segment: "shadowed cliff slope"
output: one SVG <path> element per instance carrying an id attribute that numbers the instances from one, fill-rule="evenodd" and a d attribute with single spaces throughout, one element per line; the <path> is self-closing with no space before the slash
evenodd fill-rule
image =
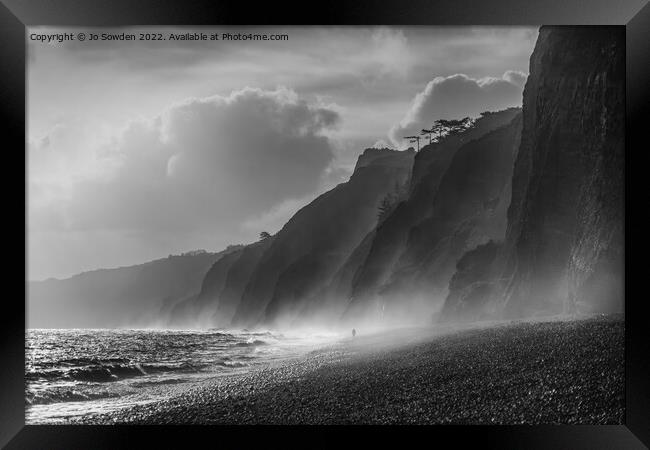
<path id="1" fill-rule="evenodd" d="M 442 139 L 440 143 L 434 143 L 426 146 L 416 155 L 410 185 L 408 198 L 397 206 L 392 213 L 378 228 L 367 257 L 355 276 L 350 296 L 354 298 L 360 297 L 365 298 L 374 296 L 390 277 L 394 266 L 405 250 L 411 229 L 431 214 L 433 207 L 433 199 L 440 183 L 458 149 L 463 145 L 501 126 L 508 124 L 519 111 L 516 107 L 501 112 L 485 115 L 477 120 L 472 128 L 459 135 L 453 135 Z"/>
<path id="2" fill-rule="evenodd" d="M 348 319 L 372 316 L 395 318 L 403 314 L 405 320 L 415 317 L 430 317 L 435 307 L 440 305 L 457 260 L 467 250 L 490 239 L 502 238 L 505 232 L 506 210 L 510 197 L 510 182 L 514 158 L 519 139 L 521 119 L 517 108 L 484 115 L 476 121 L 473 129 L 422 149 L 436 156 L 421 157 L 421 164 L 428 162 L 429 168 L 411 192 L 409 198 L 398 206 L 377 230 L 367 257 L 358 270 L 353 281 L 350 304 L 345 314 Z M 417 157 L 413 177 L 425 170 L 417 168 Z"/>
<path id="3" fill-rule="evenodd" d="M 255 266 L 263 253 L 272 241 L 272 238 L 244 246 L 221 257 L 210 267 L 202 281 L 200 291 L 195 295 L 190 296 L 179 302 L 169 311 L 169 326 L 180 327 L 224 327 L 229 325 L 243 291 Z"/>
<path id="4" fill-rule="evenodd" d="M 507 315 L 511 317 L 568 312 L 621 311 L 623 307 L 624 142 L 624 30 L 618 27 L 542 27 L 530 63 L 530 73 L 524 90 L 522 139 L 514 169 L 506 239 L 492 260 L 490 273 L 462 283 L 463 293 L 452 291 L 445 308 L 447 317 L 475 318 L 477 314 Z M 481 286 L 492 285 L 490 295 L 476 296 L 471 285 Z M 461 312 L 474 311 L 468 316 Z"/>
<path id="5" fill-rule="evenodd" d="M 367 149 L 359 158 L 353 174 L 348 182 L 341 184 L 322 195 L 296 213 L 276 235 L 252 273 L 233 318 L 233 325 L 249 326 L 262 322 L 268 324 L 291 323 L 306 302 L 318 289 L 327 284 L 354 249 L 375 226 L 377 219 L 377 207 L 381 199 L 397 186 L 407 182 L 413 162 L 414 150 L 396 151 L 385 149 Z"/>

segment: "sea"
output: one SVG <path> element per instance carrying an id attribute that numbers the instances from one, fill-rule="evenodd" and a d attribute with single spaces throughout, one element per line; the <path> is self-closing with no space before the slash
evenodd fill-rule
<path id="1" fill-rule="evenodd" d="M 90 414 L 108 413 L 135 405 L 162 400 L 205 379 L 245 372 L 265 365 L 305 354 L 335 340 L 336 336 L 331 334 L 287 335 L 267 331 L 177 330 L 91 329 L 29 329 L 26 333 L 25 399 L 27 424 L 64 423 L 73 418 Z"/>

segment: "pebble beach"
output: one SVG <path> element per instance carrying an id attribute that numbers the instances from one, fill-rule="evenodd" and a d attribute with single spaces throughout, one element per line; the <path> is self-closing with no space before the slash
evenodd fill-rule
<path id="1" fill-rule="evenodd" d="M 355 338 L 347 338 L 300 357 L 276 363 L 245 373 L 205 380 L 162 401 L 146 404 L 109 414 L 90 415 L 67 422 L 77 424 L 621 424 L 624 420 L 624 318 L 620 316 L 598 316 L 576 320 L 542 320 L 476 325 L 459 328 L 403 329 L 364 336 L 361 329 Z"/>

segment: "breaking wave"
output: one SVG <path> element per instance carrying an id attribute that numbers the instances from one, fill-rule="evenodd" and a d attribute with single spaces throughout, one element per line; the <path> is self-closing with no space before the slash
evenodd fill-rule
<path id="1" fill-rule="evenodd" d="M 245 342 L 239 342 L 234 345 L 237 347 L 253 347 L 265 345 L 268 345 L 267 342 L 260 340 L 249 340 Z"/>
<path id="2" fill-rule="evenodd" d="M 115 381 L 119 379 L 164 372 L 190 372 L 199 370 L 202 368 L 194 364 L 186 362 L 175 364 L 150 364 L 128 363 L 123 362 L 117 363 L 106 363 L 106 361 L 86 361 L 78 361 L 88 365 L 81 367 L 75 367 L 67 369 L 56 369 L 28 371 L 26 374 L 26 380 L 70 380 L 92 382 L 106 382 Z"/>
<path id="3" fill-rule="evenodd" d="M 105 391 L 85 392 L 78 389 L 49 389 L 35 393 L 31 392 L 28 392 L 25 397 L 25 403 L 28 405 L 42 405 L 56 403 L 86 401 L 118 397 L 121 394 Z"/>

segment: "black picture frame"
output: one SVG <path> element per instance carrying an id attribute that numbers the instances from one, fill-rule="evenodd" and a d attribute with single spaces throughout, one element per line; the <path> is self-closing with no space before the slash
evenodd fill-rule
<path id="1" fill-rule="evenodd" d="M 312 447 L 325 447 L 342 444 L 337 433 L 342 427 L 266 427 L 252 431 L 249 427 L 127 426 L 26 426 L 24 422 L 25 401 L 24 396 L 25 284 L 21 290 L 19 279 L 26 274 L 26 255 L 22 267 L 19 263 L 19 245 L 20 227 L 26 225 L 26 191 L 20 196 L 20 186 L 26 187 L 25 111 L 26 27 L 37 25 L 70 26 L 171 25 L 299 25 L 307 24 L 334 25 L 617 25 L 626 27 L 626 290 L 633 293 L 632 257 L 646 250 L 636 238 L 643 230 L 636 231 L 631 215 L 636 210 L 631 205 L 647 206 L 646 187 L 631 185 L 644 179 L 634 174 L 643 168 L 639 156 L 648 148 L 644 130 L 650 103 L 650 6 L 646 0 L 613 1 L 609 0 L 504 0 L 480 2 L 468 0 L 381 0 L 309 2 L 266 2 L 254 5 L 242 1 L 100 0 L 0 0 L 0 102 L 4 139 L 10 144 L 4 147 L 5 163 L 5 225 L 10 225 L 4 239 L 18 247 L 9 253 L 12 264 L 5 275 L 5 285 L 17 288 L 4 294 L 0 344 L 0 445 L 11 449 L 28 448 L 69 449 L 73 448 L 168 447 L 188 446 L 197 439 L 216 445 L 225 444 L 224 436 L 249 444 L 255 435 L 271 442 Z M 507 448 L 606 449 L 646 448 L 650 443 L 650 348 L 645 321 L 645 298 L 628 295 L 625 307 L 626 327 L 626 424 L 618 426 L 458 426 L 417 427 L 351 427 L 344 430 L 359 432 L 376 441 L 387 443 L 387 439 L 399 440 L 400 445 L 417 440 L 434 445 L 453 443 L 454 447 L 467 445 Z M 645 197 L 637 202 L 632 197 L 640 193 Z M 289 432 L 295 434 L 289 441 L 282 436 Z M 17 211 L 23 211 L 22 222 Z"/>

